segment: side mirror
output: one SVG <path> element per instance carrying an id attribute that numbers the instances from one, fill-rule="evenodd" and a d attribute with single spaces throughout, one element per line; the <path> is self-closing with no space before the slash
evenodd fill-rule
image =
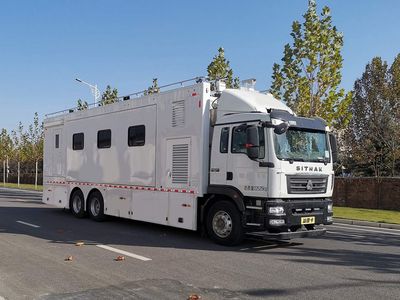
<path id="1" fill-rule="evenodd" d="M 289 126 L 288 122 L 283 122 L 275 126 L 274 127 L 274 133 L 278 135 L 284 134 L 288 130 Z"/>
<path id="2" fill-rule="evenodd" d="M 337 141 L 335 135 L 333 133 L 329 133 L 329 140 L 332 153 L 332 159 L 333 163 L 336 163 L 338 160 L 337 143 Z"/>
<path id="3" fill-rule="evenodd" d="M 246 137 L 247 135 L 246 146 L 247 154 L 250 159 L 257 159 L 259 156 L 259 139 L 258 128 L 255 126 L 251 126 L 246 129 Z"/>

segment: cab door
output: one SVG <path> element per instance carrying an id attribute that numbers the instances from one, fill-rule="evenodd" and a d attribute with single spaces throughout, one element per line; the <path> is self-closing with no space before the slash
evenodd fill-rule
<path id="1" fill-rule="evenodd" d="M 259 150 L 259 159 L 253 160 L 248 157 L 246 148 L 247 140 L 246 126 L 239 126 L 242 124 L 236 124 L 231 127 L 231 139 L 227 162 L 227 174 L 231 174 L 229 178 L 227 178 L 227 184 L 235 187 L 241 191 L 245 196 L 266 197 L 268 188 L 267 181 L 268 168 L 263 167 L 260 162 L 264 161 L 267 156 L 266 149 L 267 149 L 265 139 L 265 129 L 261 127 L 258 127 L 259 142 L 260 145 Z M 249 125 L 257 126 L 257 124 L 246 124 Z"/>

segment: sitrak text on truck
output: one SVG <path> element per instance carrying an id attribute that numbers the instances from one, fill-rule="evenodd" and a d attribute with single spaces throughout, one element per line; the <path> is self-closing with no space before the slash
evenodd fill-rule
<path id="1" fill-rule="evenodd" d="M 139 97 L 127 96 L 113 104 L 81 110 L 69 110 L 47 116 L 44 122 L 45 134 L 44 159 L 44 183 L 43 202 L 63 208 L 69 208 L 76 217 L 88 216 L 100 222 L 107 215 L 155 223 L 192 230 L 203 230 L 217 243 L 232 245 L 240 243 L 246 234 L 271 239 L 287 239 L 322 235 L 326 229 L 322 226 L 332 223 L 332 194 L 334 183 L 333 164 L 336 158 L 336 141 L 325 122 L 319 118 L 305 118 L 296 116 L 284 103 L 275 99 L 272 95 L 255 91 L 251 79 L 241 89 L 225 89 L 223 82 L 212 83 L 217 91 L 211 91 L 211 84 L 205 80 L 197 80 L 195 84 Z"/>

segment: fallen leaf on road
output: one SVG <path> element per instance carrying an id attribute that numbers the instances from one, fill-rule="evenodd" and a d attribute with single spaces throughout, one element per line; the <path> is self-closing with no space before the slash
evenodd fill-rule
<path id="1" fill-rule="evenodd" d="M 117 256 L 115 259 L 115 261 L 124 261 L 125 259 L 125 257 L 123 256 Z"/>
<path id="2" fill-rule="evenodd" d="M 194 294 L 193 294 L 189 296 L 187 300 L 200 300 L 201 298 L 201 296 Z"/>
<path id="3" fill-rule="evenodd" d="M 73 259 L 73 257 L 71 256 L 69 256 L 65 258 L 65 261 L 72 261 Z"/>
<path id="4" fill-rule="evenodd" d="M 78 241 L 80 242 L 76 242 L 75 245 L 76 246 L 83 246 L 84 244 L 84 242 L 82 241 Z"/>

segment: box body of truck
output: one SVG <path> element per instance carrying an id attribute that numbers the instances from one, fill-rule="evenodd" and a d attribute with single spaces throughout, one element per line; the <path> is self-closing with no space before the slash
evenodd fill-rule
<path id="1" fill-rule="evenodd" d="M 84 199 L 88 199 L 90 193 L 97 189 L 102 195 L 104 202 L 104 213 L 108 215 L 197 230 L 197 197 L 202 197 L 207 190 L 208 182 L 209 141 L 210 122 L 209 117 L 210 93 L 208 84 L 199 84 L 194 86 L 146 96 L 140 98 L 53 117 L 45 120 L 44 173 L 44 187 L 43 202 L 64 208 L 70 208 L 70 197 L 77 188 L 82 191 Z"/>

